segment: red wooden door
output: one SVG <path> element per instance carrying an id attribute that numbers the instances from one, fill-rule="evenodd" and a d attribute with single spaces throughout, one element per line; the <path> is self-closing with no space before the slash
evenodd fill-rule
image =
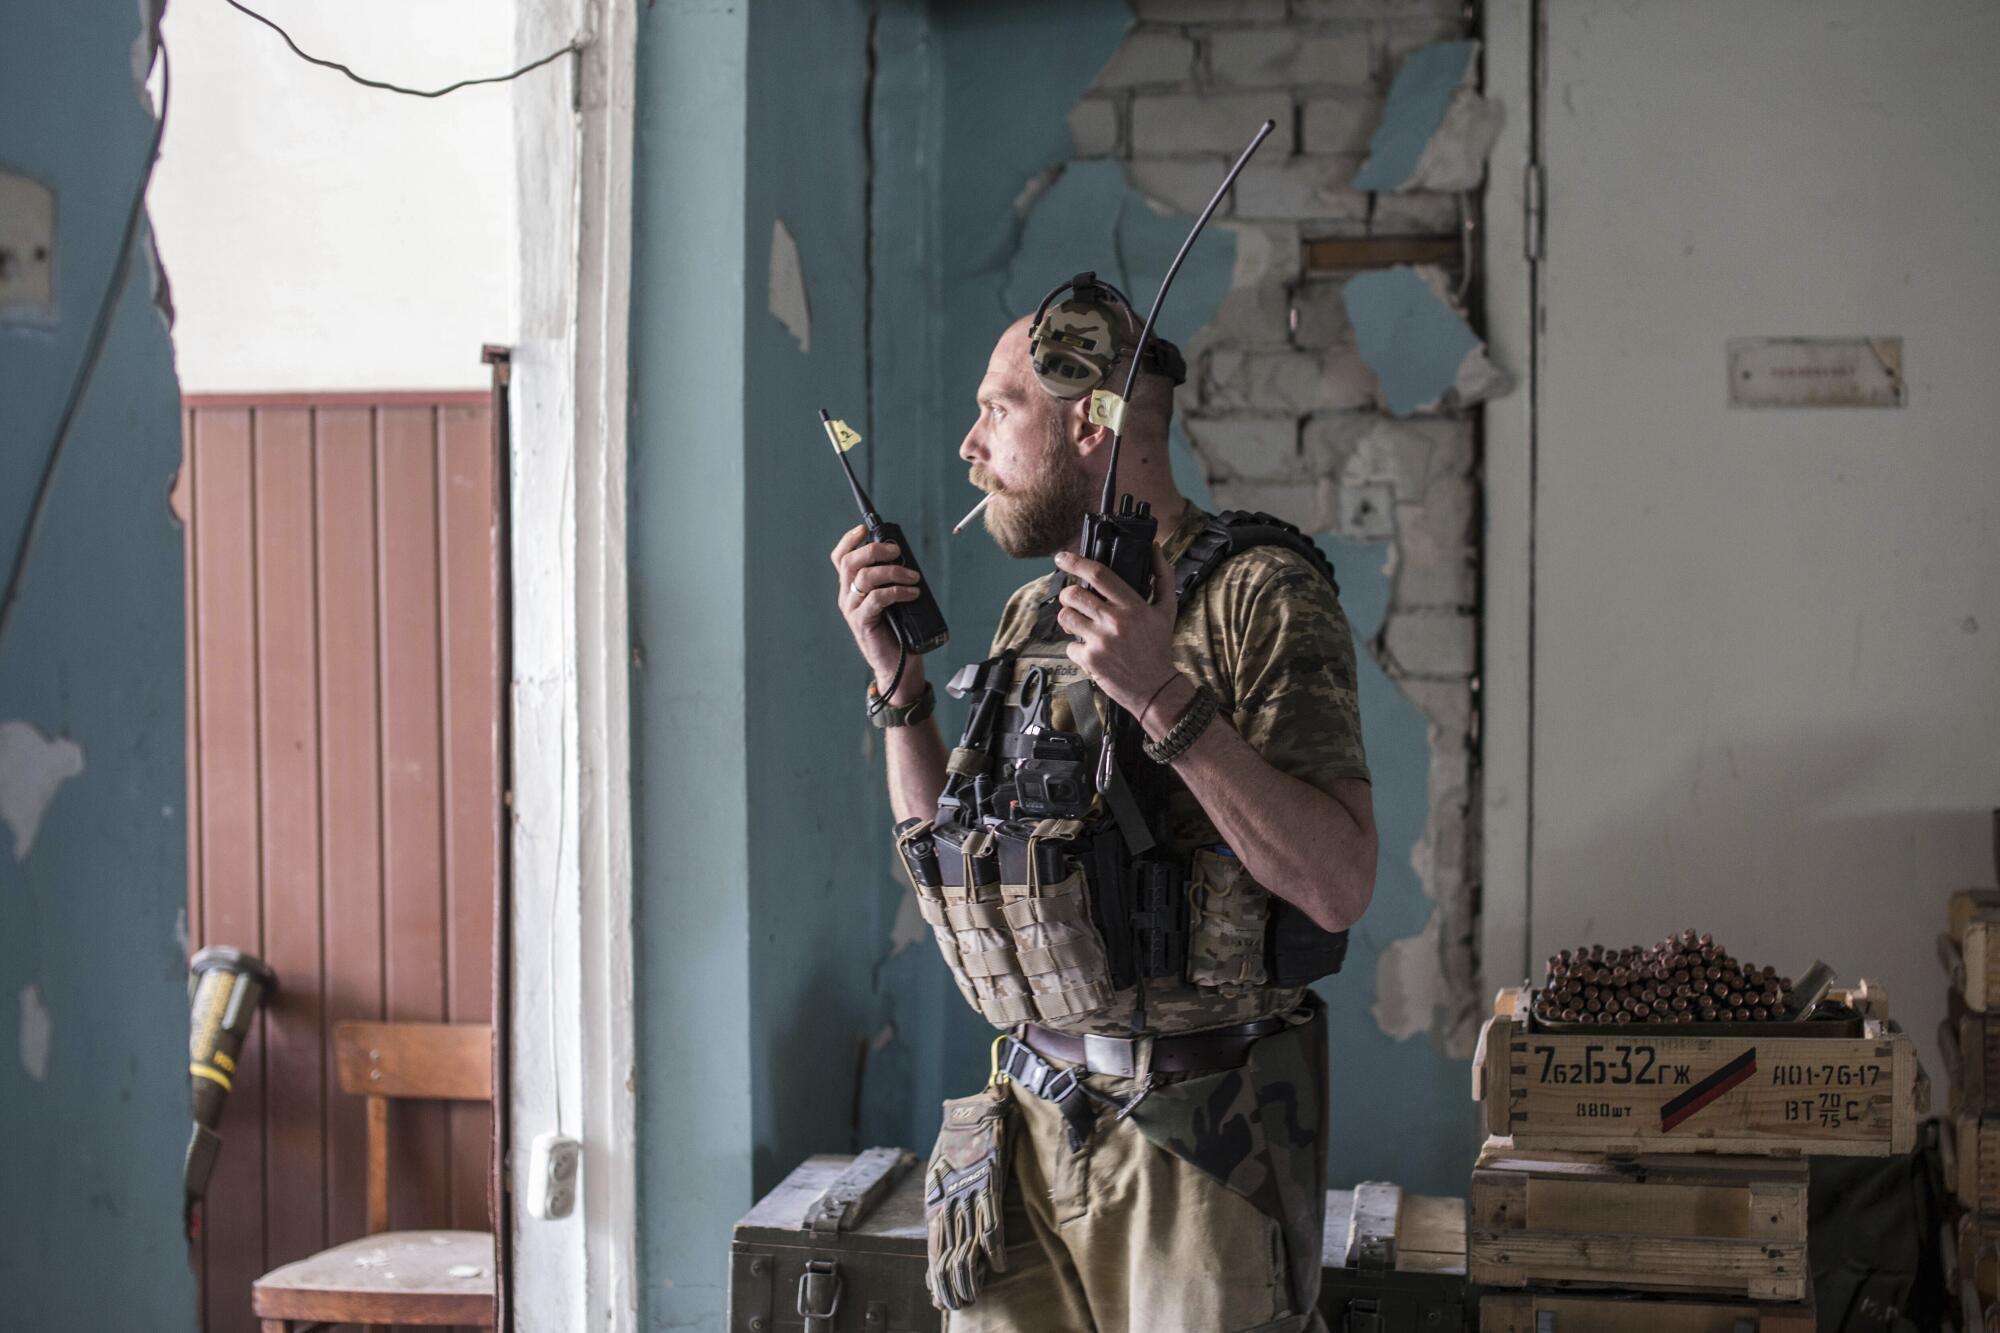
<path id="1" fill-rule="evenodd" d="M 502 840 L 501 488 L 488 395 L 478 393 L 188 398 L 181 500 L 188 527 L 189 945 L 226 944 L 257 953 L 277 972 L 278 986 L 244 1051 L 220 1129 L 223 1139 L 196 1257 L 207 1333 L 253 1333 L 249 1286 L 260 1273 L 363 1233 L 366 1180 L 364 1102 L 338 1090 L 330 1032 L 338 1019 L 492 1022 L 493 922 Z M 487 1192 L 493 1138 L 491 1108 L 475 1104 L 395 1104 L 391 1129 L 391 1227 L 490 1229 Z"/>

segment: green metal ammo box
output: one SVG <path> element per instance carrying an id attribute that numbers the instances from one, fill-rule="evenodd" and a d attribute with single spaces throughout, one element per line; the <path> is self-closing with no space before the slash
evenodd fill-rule
<path id="1" fill-rule="evenodd" d="M 911 1153 L 879 1147 L 855 1156 L 817 1155 L 804 1162 L 737 1224 L 732 1243 L 728 1333 L 937 1333 L 942 1324 L 925 1288 L 926 1236 L 922 1205 L 923 1173 Z M 1464 1201 L 1406 1196 L 1394 1185 L 1365 1184 L 1352 1191 L 1329 1191 L 1320 1307 L 1330 1333 L 1466 1333 L 1475 1303 L 1466 1291 Z M 1146 1330 L 1150 1333 L 1211 1333 L 1205 1330 Z"/>

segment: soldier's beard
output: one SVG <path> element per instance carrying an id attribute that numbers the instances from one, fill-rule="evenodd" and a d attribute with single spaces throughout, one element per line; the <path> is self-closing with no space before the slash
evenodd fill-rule
<path id="1" fill-rule="evenodd" d="M 1065 437 L 1057 413 L 1050 412 L 1047 421 L 1048 446 L 1042 468 L 1027 486 L 1003 491 L 987 506 L 982 519 L 988 532 L 1007 555 L 1018 558 L 1046 557 L 1076 544 L 1084 515 L 1090 510 L 1097 490 L 1074 443 Z M 971 472 L 974 483 L 990 490 L 991 474 L 976 464 Z"/>

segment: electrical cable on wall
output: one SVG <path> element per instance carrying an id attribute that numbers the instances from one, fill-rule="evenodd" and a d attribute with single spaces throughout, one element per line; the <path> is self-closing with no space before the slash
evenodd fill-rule
<path id="1" fill-rule="evenodd" d="M 422 98 L 438 98 L 467 87 L 508 82 L 569 54 L 582 52 L 582 42 L 573 41 L 530 63 L 503 75 L 466 79 L 435 90 L 419 90 L 364 77 L 343 63 L 312 55 L 303 50 L 281 24 L 235 0 L 224 0 L 233 8 L 277 32 L 294 54 L 311 64 L 337 71 L 361 86 Z"/>
<path id="2" fill-rule="evenodd" d="M 27 560 L 44 517 L 54 477 L 66 447 L 79 409 L 100 362 L 113 316 L 130 269 L 130 258 L 144 212 L 147 191 L 162 148 L 170 94 L 169 58 L 163 36 L 154 24 L 152 53 L 161 70 L 160 108 L 148 153 L 128 214 L 112 273 L 86 343 L 85 350 L 46 456 L 0 600 L 0 643 L 4 643 L 21 587 Z M 304 52 L 280 24 L 234 0 L 225 2 L 276 31 L 296 55 L 312 64 L 336 70 L 364 87 L 424 98 L 437 98 L 470 86 L 507 82 L 583 49 L 583 43 L 575 40 L 505 75 L 466 79 L 435 90 L 413 89 L 365 77 L 343 64 Z"/>
<path id="3" fill-rule="evenodd" d="M 146 158 L 127 214 L 112 271 L 88 335 L 84 351 L 57 424 L 11 564 L 4 592 L 0 592 L 0 644 L 4 644 L 28 560 L 45 515 L 54 477 L 69 440 L 84 396 L 102 357 L 111 323 L 129 272 L 131 255 L 144 211 L 147 190 L 162 148 L 170 95 L 170 65 L 163 36 L 154 25 L 152 52 L 161 72 L 160 106 Z"/>

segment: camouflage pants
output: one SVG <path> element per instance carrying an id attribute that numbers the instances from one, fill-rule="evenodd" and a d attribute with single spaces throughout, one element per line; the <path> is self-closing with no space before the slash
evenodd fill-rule
<path id="1" fill-rule="evenodd" d="M 1325 1024 L 1317 1000 L 1310 997 L 1289 1028 L 1257 1043 L 1245 1068 L 1162 1082 L 1125 1121 L 1102 1111 L 1083 1150 L 1071 1154 L 1057 1108 L 1016 1089 L 1011 1172 L 1003 1203 L 1008 1269 L 991 1275 L 973 1306 L 944 1316 L 949 1333 L 1326 1333 L 1316 1309 L 1324 1209 Z M 1090 1086 L 1121 1099 L 1135 1089 L 1131 1080 L 1092 1075 Z"/>

